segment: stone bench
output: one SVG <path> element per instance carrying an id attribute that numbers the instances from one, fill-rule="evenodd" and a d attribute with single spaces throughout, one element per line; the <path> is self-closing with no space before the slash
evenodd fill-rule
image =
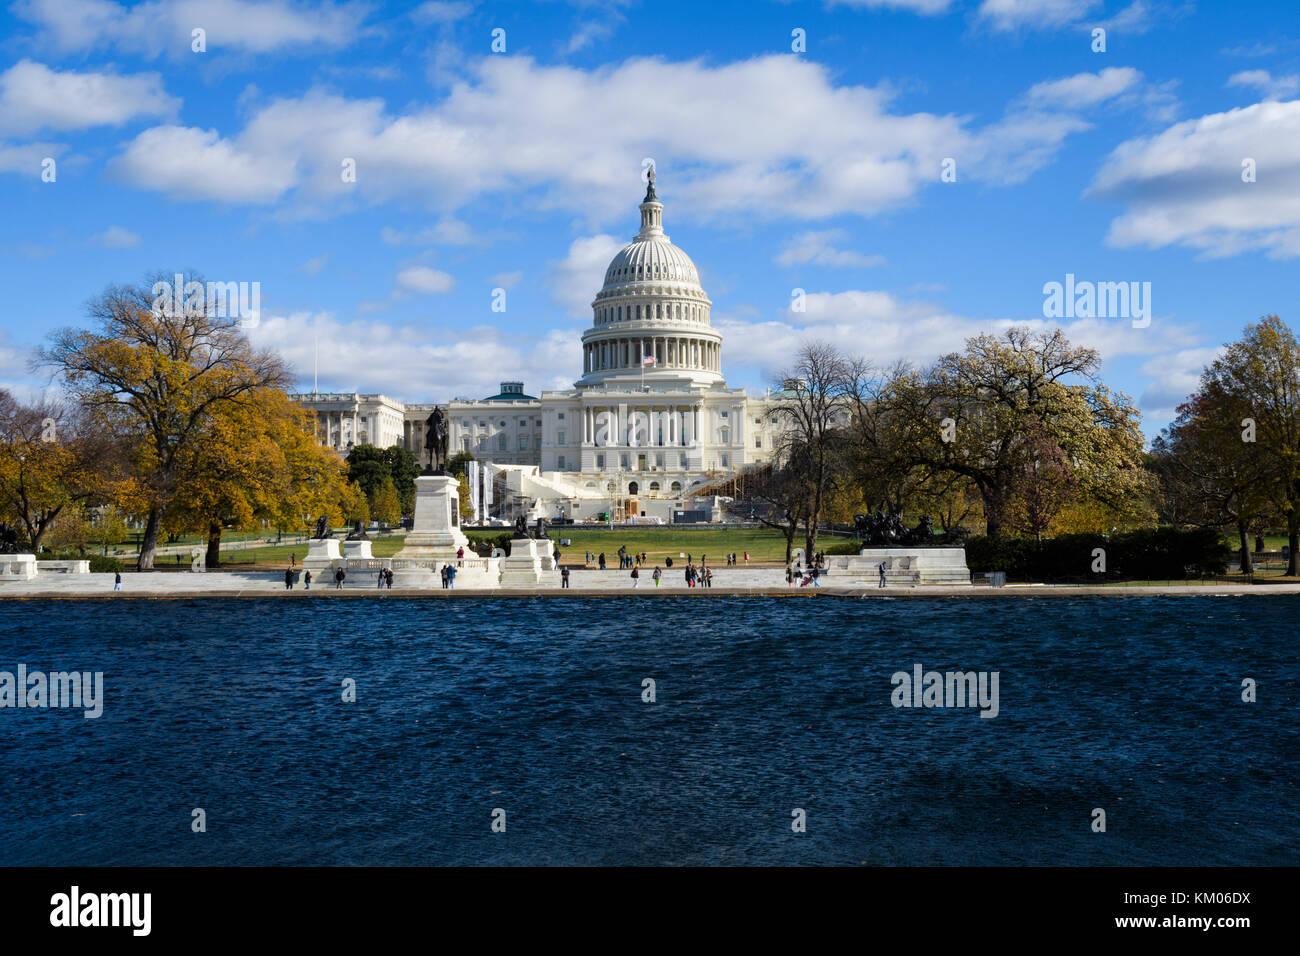
<path id="1" fill-rule="evenodd" d="M 38 571 L 48 573 L 83 574 L 90 574 L 89 560 L 38 560 Z"/>

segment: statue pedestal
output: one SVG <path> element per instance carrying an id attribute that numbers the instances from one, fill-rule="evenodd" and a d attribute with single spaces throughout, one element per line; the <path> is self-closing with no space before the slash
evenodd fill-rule
<path id="1" fill-rule="evenodd" d="M 0 558 L 0 579 L 19 580 L 33 580 L 37 575 L 37 562 L 34 554 L 2 554 Z"/>
<path id="2" fill-rule="evenodd" d="M 342 545 L 343 557 L 347 559 L 373 559 L 371 551 L 372 541 L 361 539 L 363 540 L 345 540 Z"/>
<path id="3" fill-rule="evenodd" d="M 515 538 L 510 541 L 510 555 L 502 559 L 502 571 L 500 581 L 501 587 L 537 587 L 544 584 L 555 583 L 551 579 L 556 577 L 554 570 L 553 543 L 548 539 L 523 539 Z"/>
<path id="4" fill-rule="evenodd" d="M 397 558 L 435 558 L 445 560 L 455 558 L 458 549 L 463 548 L 469 554 L 469 543 L 459 526 L 459 481 L 451 476 L 422 476 L 415 478 L 415 511 L 412 529 L 406 536 L 404 547 L 396 554 Z"/>
<path id="5" fill-rule="evenodd" d="M 970 572 L 967 567 L 964 548 L 905 547 L 863 548 L 857 556 L 827 556 L 830 583 L 836 583 L 835 579 L 849 577 L 860 579 L 866 585 L 877 585 L 879 580 L 878 567 L 882 561 L 887 565 L 886 576 L 887 586 L 971 586 Z"/>
<path id="6" fill-rule="evenodd" d="M 301 565 L 304 569 L 316 571 L 332 568 L 334 562 L 340 560 L 339 541 L 330 537 L 325 539 L 309 539 L 308 552 Z"/>

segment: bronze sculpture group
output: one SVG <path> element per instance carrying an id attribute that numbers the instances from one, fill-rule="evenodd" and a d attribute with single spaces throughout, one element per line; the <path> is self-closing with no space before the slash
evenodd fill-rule
<path id="1" fill-rule="evenodd" d="M 14 554 L 18 553 L 18 528 L 11 528 L 7 523 L 0 523 L 0 554 Z"/>
<path id="2" fill-rule="evenodd" d="M 939 535 L 935 534 L 932 520 L 928 516 L 922 517 L 915 528 L 908 529 L 897 512 L 887 515 L 881 510 L 874 514 L 859 514 L 854 517 L 854 527 L 865 547 L 927 546 L 931 547 L 959 543 L 964 536 L 963 529 L 950 529 Z"/>

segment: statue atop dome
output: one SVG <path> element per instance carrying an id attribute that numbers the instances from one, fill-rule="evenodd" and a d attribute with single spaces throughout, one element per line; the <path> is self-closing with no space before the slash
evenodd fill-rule
<path id="1" fill-rule="evenodd" d="M 655 190 L 655 180 L 656 178 L 655 167 L 652 163 L 647 170 L 647 179 L 648 187 L 644 202 L 658 202 Z"/>

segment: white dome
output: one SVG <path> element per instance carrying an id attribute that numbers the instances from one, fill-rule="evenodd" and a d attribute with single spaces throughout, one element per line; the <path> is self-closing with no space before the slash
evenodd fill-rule
<path id="1" fill-rule="evenodd" d="M 584 373 L 577 386 L 603 385 L 624 386 L 632 383 L 709 386 L 722 384 L 720 350 L 722 337 L 711 328 L 709 316 L 711 303 L 701 285 L 695 263 L 662 232 L 662 204 L 657 200 L 652 179 L 641 210 L 641 231 L 609 263 L 603 285 L 593 301 L 593 324 L 583 335 Z M 653 363 L 644 364 L 645 356 L 653 357 Z"/>
<path id="2" fill-rule="evenodd" d="M 690 284 L 701 291 L 697 268 L 688 255 L 672 243 L 665 234 L 645 237 L 639 236 L 621 250 L 611 262 L 606 272 L 602 294 L 627 283 L 642 281 L 676 282 Z"/>

